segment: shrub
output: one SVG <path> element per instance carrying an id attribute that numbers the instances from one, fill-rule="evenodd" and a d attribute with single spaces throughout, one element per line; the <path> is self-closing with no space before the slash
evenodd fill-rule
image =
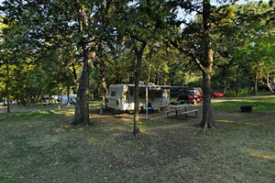
<path id="1" fill-rule="evenodd" d="M 253 91 L 251 90 L 245 89 L 242 89 L 238 90 L 228 90 L 225 94 L 226 97 L 235 97 L 246 96 L 253 95 Z"/>

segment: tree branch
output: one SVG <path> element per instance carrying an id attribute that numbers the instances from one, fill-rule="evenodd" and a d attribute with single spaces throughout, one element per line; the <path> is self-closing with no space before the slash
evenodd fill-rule
<path id="1" fill-rule="evenodd" d="M 175 41 L 169 40 L 170 43 L 181 52 L 186 54 L 190 56 L 195 62 L 199 67 L 202 72 L 206 73 L 207 71 L 204 66 L 203 66 L 198 58 L 194 52 L 194 50 L 190 50 L 179 46 Z"/>

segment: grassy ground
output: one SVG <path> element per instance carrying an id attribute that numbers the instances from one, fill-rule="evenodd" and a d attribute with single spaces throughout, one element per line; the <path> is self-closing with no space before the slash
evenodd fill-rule
<path id="1" fill-rule="evenodd" d="M 0 183 L 23 182 L 98 182 L 197 182 L 209 183 L 232 182 L 256 182 L 273 183 L 275 179 L 274 169 L 275 165 L 275 127 L 274 123 L 275 115 L 275 99 L 260 99 L 256 100 L 229 101 L 213 104 L 214 114 L 218 128 L 204 132 L 196 126 L 201 118 L 176 119 L 172 118 L 165 118 L 154 121 L 140 121 L 141 134 L 136 137 L 131 136 L 132 126 L 132 120 L 125 118 L 121 115 L 98 115 L 98 109 L 93 110 L 91 116 L 93 126 L 86 128 L 69 125 L 73 117 L 73 110 L 56 110 L 9 114 L 0 114 L 0 158 Z M 239 104 L 250 103 L 254 106 L 252 113 L 239 113 Z"/>
<path id="2" fill-rule="evenodd" d="M 213 108 L 216 110 L 228 112 L 236 112 L 240 111 L 240 107 L 244 105 L 249 105 L 253 107 L 253 112 L 262 113 L 275 113 L 275 98 L 264 98 L 262 99 L 235 99 L 218 103 L 214 103 Z"/>
<path id="3" fill-rule="evenodd" d="M 33 103 L 35 104 L 30 103 L 25 106 L 21 105 L 11 105 L 10 107 L 11 111 L 19 112 L 24 111 L 31 111 L 35 109 L 37 110 L 41 110 L 46 109 L 44 110 L 51 109 L 58 109 L 60 107 L 62 109 L 67 109 L 74 108 L 74 105 L 72 104 L 68 106 L 67 104 L 61 104 L 61 105 L 58 103 L 47 104 L 43 103 Z M 104 102 L 100 101 L 89 101 L 89 105 L 94 106 L 98 106 Z M 7 106 L 0 106 L 0 113 L 6 113 L 7 109 Z"/>

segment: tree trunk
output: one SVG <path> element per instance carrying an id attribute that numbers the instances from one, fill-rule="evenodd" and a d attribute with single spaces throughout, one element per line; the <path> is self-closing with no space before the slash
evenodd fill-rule
<path id="1" fill-rule="evenodd" d="M 146 46 L 146 42 L 144 41 L 142 41 L 142 45 L 139 51 L 135 45 L 134 44 L 133 48 L 137 58 L 137 62 L 135 74 L 135 84 L 134 101 L 134 117 L 133 134 L 135 137 L 139 132 L 138 124 L 139 120 L 139 89 L 140 73 L 141 69 L 142 59 L 143 52 Z"/>
<path id="2" fill-rule="evenodd" d="M 7 69 L 6 75 L 7 73 L 6 78 L 6 93 L 7 107 L 7 113 L 10 113 L 10 102 L 9 104 L 10 96 L 10 91 L 9 93 L 10 90 L 9 89 L 10 85 L 9 87 L 10 81 L 10 75 L 9 71 L 10 73 L 9 63 L 8 61 L 7 66 L 6 70 Z"/>
<path id="3" fill-rule="evenodd" d="M 269 80 L 269 73 L 266 77 L 266 85 L 268 88 L 271 93 L 272 91 L 272 94 L 275 94 L 275 92 L 271 87 L 269 83 L 270 83 Z"/>
<path id="4" fill-rule="evenodd" d="M 170 80 L 169 82 L 172 87 L 174 84 L 175 79 L 176 71 L 178 67 L 176 65 L 172 65 L 172 69 L 170 71 L 170 75 L 169 73 L 170 78 L 169 76 Z"/>
<path id="5" fill-rule="evenodd" d="M 135 81 L 134 104 L 134 117 L 133 134 L 135 137 L 139 132 L 138 124 L 139 120 L 139 89 L 140 73 L 142 59 L 142 55 L 141 57 L 140 53 L 136 53 L 137 58 L 137 62 L 135 74 Z"/>
<path id="6" fill-rule="evenodd" d="M 101 84 L 104 90 L 104 96 L 105 98 L 108 94 L 108 89 L 106 81 L 106 74 L 105 76 L 106 71 L 106 67 L 104 62 L 101 58 L 100 61 L 100 72 Z"/>
<path id="7" fill-rule="evenodd" d="M 205 129 L 207 128 L 211 128 L 215 127 L 214 121 L 212 113 L 211 102 L 211 74 L 209 73 L 203 72 L 203 114 L 202 119 L 200 123 L 200 126 Z"/>
<path id="8" fill-rule="evenodd" d="M 156 74 L 156 79 L 155 84 L 158 85 L 159 85 L 159 71 L 157 69 Z"/>
<path id="9" fill-rule="evenodd" d="M 229 87 L 229 85 L 226 80 L 224 80 L 222 81 L 223 85 L 223 93 L 226 94 L 227 90 Z"/>
<path id="10" fill-rule="evenodd" d="M 75 113 L 74 118 L 72 124 L 77 125 L 75 124 L 80 124 L 84 126 L 87 126 L 91 124 L 90 122 L 89 115 L 89 78 L 90 70 L 89 66 L 90 60 L 91 55 L 95 56 L 95 52 L 94 51 L 92 55 L 91 53 L 91 49 L 87 48 L 88 47 L 88 43 L 84 43 L 83 38 L 79 41 L 79 45 L 81 46 L 83 53 L 83 64 L 81 77 L 77 94 L 77 98 L 75 106 Z M 79 0 L 77 2 L 79 5 L 79 10 L 78 8 L 79 14 L 79 21 L 78 19 L 79 25 L 79 33 L 82 33 L 85 29 L 83 31 L 83 27 L 86 27 L 88 23 L 88 19 L 86 14 L 85 13 L 84 7 Z"/>
<path id="11" fill-rule="evenodd" d="M 119 62 L 117 58 L 117 56 L 114 56 L 113 60 L 114 58 L 115 67 L 114 65 L 115 69 L 115 74 L 114 72 L 115 76 L 115 82 L 114 80 L 115 84 L 117 84 L 121 83 L 120 79 L 120 75 L 119 70 L 120 72 L 119 63 L 118 65 Z"/>
<path id="12" fill-rule="evenodd" d="M 254 88 L 254 94 L 257 95 L 258 95 L 258 82 L 257 84 L 258 78 L 258 74 L 256 71 L 255 75 Z"/>
<path id="13" fill-rule="evenodd" d="M 228 67 L 230 66 L 226 66 L 223 68 L 221 68 L 221 71 L 222 75 L 221 73 L 222 82 L 221 80 L 222 84 L 222 92 L 225 94 L 228 88 L 228 85 L 226 77 L 227 79 L 228 77 Z"/>
<path id="14" fill-rule="evenodd" d="M 210 0 L 203 0 L 203 26 L 204 30 L 203 41 L 204 56 L 201 61 L 200 63 L 202 72 L 203 72 L 203 94 L 204 92 L 203 99 L 203 114 L 202 119 L 200 123 L 200 126 L 204 128 L 204 131 L 207 128 L 211 128 L 215 126 L 213 117 L 212 113 L 211 102 L 211 90 L 212 92 L 211 83 L 211 75 L 213 67 L 214 57 L 214 53 L 211 47 L 212 47 L 211 37 L 210 32 L 210 27 L 211 25 L 210 20 L 211 8 L 210 4 Z"/>
<path id="15" fill-rule="evenodd" d="M 68 80 L 67 82 L 67 97 L 68 101 L 67 102 L 67 106 L 70 106 L 70 86 Z"/>
<path id="16" fill-rule="evenodd" d="M 62 98 L 61 94 L 62 96 L 62 89 L 60 89 L 59 85 L 58 88 L 58 92 L 59 96 L 61 96 L 61 98 L 58 97 L 59 100 L 58 105 L 58 109 L 62 108 L 61 107 Z"/>
<path id="17" fill-rule="evenodd" d="M 87 126 L 91 124 L 89 118 L 89 74 L 90 69 L 88 63 L 89 63 L 89 59 L 88 54 L 86 50 L 82 50 L 84 51 L 84 57 L 83 61 L 82 74 L 80 80 L 80 82 L 77 94 L 77 99 L 75 107 L 75 112 L 74 119 L 72 123 L 73 124 L 79 124 Z"/>
<path id="18" fill-rule="evenodd" d="M 135 83 L 135 76 L 132 71 L 130 72 L 129 73 L 129 83 Z M 135 68 L 136 67 L 135 63 L 134 59 L 131 64 L 133 65 L 130 67 Z"/>
<path id="19" fill-rule="evenodd" d="M 136 68 L 135 77 L 135 84 L 134 101 L 134 117 L 133 134 L 135 137 L 139 132 L 138 124 L 139 120 L 139 87 L 140 75 L 140 71 L 141 59 L 138 59 Z"/>

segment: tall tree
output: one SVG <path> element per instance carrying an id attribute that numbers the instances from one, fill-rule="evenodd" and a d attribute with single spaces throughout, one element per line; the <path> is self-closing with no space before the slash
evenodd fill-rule
<path id="1" fill-rule="evenodd" d="M 243 59 L 251 74 L 254 78 L 254 91 L 257 95 L 257 82 L 260 78 L 264 78 L 266 84 L 271 92 L 275 93 L 269 85 L 269 74 L 274 73 L 274 69 L 273 60 L 275 51 L 274 42 L 274 22 L 273 18 L 274 12 L 274 5 L 271 0 L 269 3 L 262 2 L 256 3 L 250 3 L 240 8 L 243 14 L 240 19 L 246 26 L 246 33 L 244 36 L 247 43 L 242 49 L 246 54 L 242 55 Z"/>
<path id="2" fill-rule="evenodd" d="M 46 50 L 69 47 L 75 47 L 77 50 L 73 56 L 75 58 L 80 57 L 82 64 L 82 71 L 77 96 L 77 102 L 75 106 L 75 115 L 72 124 L 90 125 L 89 114 L 89 93 L 88 89 L 89 85 L 89 74 L 91 65 L 96 53 L 98 43 L 100 39 L 106 39 L 108 34 L 112 32 L 107 21 L 103 21 L 102 17 L 108 16 L 110 5 L 113 1 L 104 1 L 104 2 L 97 0 L 92 2 L 79 0 L 76 1 L 72 0 L 64 1 L 60 0 L 52 1 L 15 1 L 5 0 L 2 8 L 9 19 L 16 20 L 18 28 L 23 27 L 28 31 L 21 37 L 32 41 L 32 48 L 37 52 L 42 50 Z"/>
<path id="3" fill-rule="evenodd" d="M 235 35 L 234 35 L 231 27 L 232 25 L 241 26 L 235 15 L 241 11 L 234 12 L 229 7 L 238 0 L 219 1 L 221 0 L 212 1 L 208 0 L 201 0 L 203 1 L 189 2 L 181 1 L 183 2 L 168 1 L 168 5 L 175 8 L 169 8 L 175 11 L 174 16 L 178 11 L 179 7 L 183 9 L 183 13 L 187 15 L 185 19 L 179 19 L 176 15 L 168 22 L 174 26 L 183 27 L 181 31 L 176 31 L 168 36 L 167 37 L 174 46 L 184 53 L 191 57 L 201 71 L 203 76 L 203 82 L 202 86 L 204 93 L 203 113 L 200 125 L 203 129 L 215 127 L 211 106 L 211 92 L 212 88 L 211 81 L 215 70 L 214 66 L 216 62 L 215 59 L 217 52 L 222 57 L 227 59 L 228 61 L 224 63 L 223 68 L 227 70 L 232 64 L 234 60 L 229 54 L 230 50 L 223 49 L 221 45 L 225 43 L 219 44 L 218 40 L 223 41 L 223 37 L 227 39 L 226 42 L 234 40 Z M 189 15 L 196 12 L 196 17 L 195 22 Z M 244 44 L 241 42 L 237 42 L 232 45 L 240 44 L 238 45 L 240 46 Z M 232 32 L 228 34 L 227 26 Z"/>
<path id="4" fill-rule="evenodd" d="M 138 126 L 139 118 L 139 86 L 140 76 L 144 51 L 148 43 L 155 40 L 160 33 L 160 31 L 156 26 L 158 21 L 163 22 L 165 15 L 160 13 L 163 9 L 164 1 L 149 1 L 125 1 L 117 6 L 115 11 L 116 15 L 114 21 L 119 33 L 127 37 L 128 38 L 136 57 L 135 74 L 135 82 L 134 101 L 135 105 L 134 110 L 134 117 L 133 134 L 135 135 L 140 132 Z"/>
<path id="5" fill-rule="evenodd" d="M 202 86 L 204 94 L 203 97 L 203 113 L 200 125 L 202 127 L 205 129 L 207 128 L 211 128 L 215 126 L 211 107 L 211 89 L 212 91 L 211 82 L 211 77 L 213 70 L 214 59 L 214 55 L 212 39 L 211 34 L 212 24 L 211 15 L 213 10 L 211 5 L 210 0 L 204 0 L 198 2 L 198 4 L 187 3 L 185 2 L 177 4 L 188 11 L 195 11 L 201 15 L 201 24 L 192 24 L 195 26 L 186 29 L 179 35 L 184 38 L 178 38 L 170 37 L 170 42 L 177 48 L 181 51 L 189 55 L 197 65 L 201 71 L 203 76 L 203 82 Z M 190 43 L 187 47 L 178 40 L 184 39 L 185 33 L 188 37 L 191 34 L 197 36 L 198 41 L 192 43 L 190 39 Z M 173 20 L 174 24 L 179 26 L 183 23 L 187 24 L 186 20 L 181 21 Z M 196 30 L 196 32 L 193 31 Z"/>
<path id="6" fill-rule="evenodd" d="M 15 90 L 19 88 L 16 87 L 17 84 L 15 76 L 16 76 L 16 71 L 18 68 L 17 66 L 22 64 L 22 63 L 27 60 L 23 57 L 26 57 L 26 53 L 24 52 L 24 48 L 22 48 L 18 45 L 16 43 L 22 39 L 18 36 L 14 35 L 16 31 L 18 31 L 17 27 L 16 26 L 15 21 L 10 21 L 5 17 L 6 18 L 1 18 L 0 29 L 0 36 L 1 34 L 0 41 L 0 46 L 1 50 L 0 57 L 1 55 L 0 65 L 1 83 L 4 88 L 0 88 L 1 97 L 1 101 L 3 98 L 7 105 L 7 112 L 10 113 L 10 101 L 15 98 Z"/>

